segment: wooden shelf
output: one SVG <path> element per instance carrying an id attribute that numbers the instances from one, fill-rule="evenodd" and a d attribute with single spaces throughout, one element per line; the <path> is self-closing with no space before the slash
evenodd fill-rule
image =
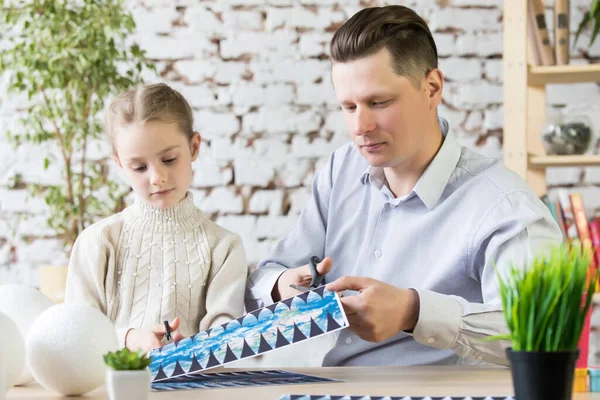
<path id="1" fill-rule="evenodd" d="M 544 66 L 533 65 L 533 53 L 530 47 L 531 42 L 528 32 L 531 27 L 528 9 L 531 2 L 527 0 L 503 0 L 503 53 L 504 125 L 503 136 L 504 164 L 524 179 L 535 193 L 540 196 L 548 193 L 546 167 L 567 167 L 571 166 L 586 167 L 600 166 L 600 155 L 546 156 L 545 148 L 540 135 L 547 121 L 548 90 L 552 84 L 571 84 L 569 89 L 578 90 L 576 83 L 587 83 L 591 86 L 600 83 L 600 63 L 596 62 L 591 64 L 573 60 L 573 64 Z M 545 7 L 553 3 L 548 0 L 537 0 Z"/>
<path id="2" fill-rule="evenodd" d="M 530 156 L 529 161 L 530 167 L 535 168 L 578 166 L 600 166 L 600 155 L 560 155 L 556 156 Z"/>
<path id="3" fill-rule="evenodd" d="M 528 80 L 531 85 L 560 84 L 586 82 L 600 82 L 600 63 L 595 64 L 579 65 L 565 65 L 543 66 L 529 66 L 528 71 Z"/>

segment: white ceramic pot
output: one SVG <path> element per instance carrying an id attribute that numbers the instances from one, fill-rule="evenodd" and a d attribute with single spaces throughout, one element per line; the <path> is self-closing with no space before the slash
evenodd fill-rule
<path id="1" fill-rule="evenodd" d="M 6 398 L 6 394 L 5 379 L 4 374 L 5 374 L 4 370 L 2 357 L 0 357 L 0 400 L 5 400 Z"/>
<path id="2" fill-rule="evenodd" d="M 151 387 L 150 374 L 149 369 L 139 370 L 114 370 L 108 367 L 106 374 L 106 384 L 108 395 L 110 400 L 129 400 L 131 399 L 146 400 Z"/>

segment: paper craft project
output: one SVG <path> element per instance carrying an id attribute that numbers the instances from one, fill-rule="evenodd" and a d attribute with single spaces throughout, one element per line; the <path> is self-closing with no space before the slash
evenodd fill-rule
<path id="1" fill-rule="evenodd" d="M 156 349 L 150 352 L 152 359 L 149 369 L 154 382 L 161 381 L 170 378 L 195 373 L 268 352 L 305 340 L 333 332 L 349 326 L 348 322 L 337 293 L 328 291 L 322 286 L 317 288 L 251 312 L 242 317 L 211 329 L 186 338 L 177 343 L 168 344 L 161 349 Z"/>
<path id="2" fill-rule="evenodd" d="M 152 391 L 166 391 L 192 389 L 239 387 L 295 384 L 329 382 L 334 382 L 339 380 L 296 373 L 280 370 L 271 370 L 269 371 L 252 371 L 230 372 L 188 375 L 172 378 L 158 382 L 152 383 Z"/>
<path id="3" fill-rule="evenodd" d="M 408 396 L 404 397 L 376 396 L 365 396 L 349 395 L 345 396 L 333 395 L 292 395 L 288 394 L 280 397 L 278 400 L 515 400 L 510 396 L 471 396 L 473 397 L 456 396 L 412 397 Z"/>

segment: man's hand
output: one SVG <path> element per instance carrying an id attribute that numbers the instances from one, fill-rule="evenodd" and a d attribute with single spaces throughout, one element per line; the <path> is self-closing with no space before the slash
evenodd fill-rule
<path id="1" fill-rule="evenodd" d="M 160 324 L 153 327 L 152 330 L 148 329 L 132 329 L 127 333 L 125 343 L 126 347 L 133 351 L 141 350 L 144 354 L 155 348 L 163 348 L 162 338 L 166 335 L 164 324 Z M 176 343 L 185 337 L 179 332 L 173 332 L 180 326 L 180 321 L 177 316 L 173 321 L 169 323 L 172 339 Z"/>
<path id="2" fill-rule="evenodd" d="M 417 323 L 419 314 L 419 299 L 417 291 L 410 289 L 402 289 L 371 278 L 361 277 L 345 276 L 327 285 L 325 290 L 340 292 L 347 290 L 360 291 L 359 295 L 342 297 L 341 301 L 350 324 L 350 330 L 366 341 L 380 342 L 389 338 L 404 330 L 413 330 Z"/>
<path id="3" fill-rule="evenodd" d="M 288 285 L 292 284 L 309 287 L 312 277 L 309 265 L 308 264 L 295 268 L 291 268 L 281 274 L 273 289 L 271 294 L 274 302 L 297 295 L 299 292 Z M 321 263 L 317 264 L 317 270 L 320 275 L 324 275 L 331 270 L 333 263 L 332 259 L 330 257 L 326 257 Z"/>

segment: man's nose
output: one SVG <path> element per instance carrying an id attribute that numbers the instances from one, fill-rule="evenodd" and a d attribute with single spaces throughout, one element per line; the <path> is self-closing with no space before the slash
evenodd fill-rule
<path id="1" fill-rule="evenodd" d="M 376 125 L 374 116 L 372 111 L 359 106 L 356 110 L 355 115 L 354 134 L 358 136 L 364 135 L 371 132 L 375 129 Z"/>

